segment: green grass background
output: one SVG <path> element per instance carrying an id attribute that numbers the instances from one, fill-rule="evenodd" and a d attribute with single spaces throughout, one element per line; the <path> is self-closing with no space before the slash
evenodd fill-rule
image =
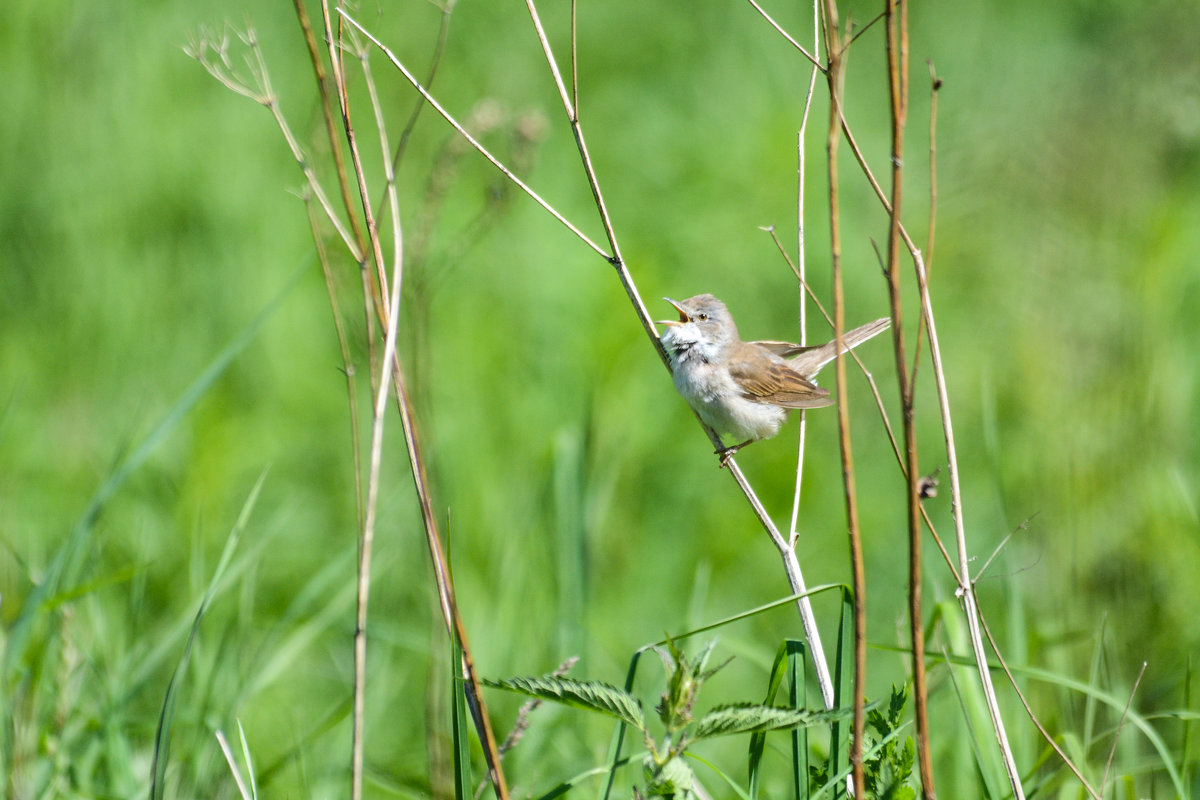
<path id="1" fill-rule="evenodd" d="M 181 50 L 200 25 L 255 24 L 285 113 L 317 161 L 325 157 L 310 69 L 290 3 L 75 4 L 15 0 L 0 27 L 0 612 L 6 646 L 5 790 L 13 796 L 129 796 L 146 792 L 157 716 L 194 613 L 241 508 L 262 472 L 266 481 L 180 681 L 167 792 L 231 797 L 232 785 L 212 733 L 244 726 L 267 796 L 342 797 L 347 785 L 356 514 L 345 387 L 330 311 L 298 193 L 302 178 L 265 110 L 223 89 Z M 1184 708 L 1190 661 L 1199 646 L 1200 551 L 1197 344 L 1200 340 L 1200 12 L 1193 3 L 963 3 L 914 6 L 906 220 L 923 242 L 927 210 L 928 58 L 944 80 L 938 122 L 939 213 L 932 282 L 963 471 L 964 511 L 976 569 L 1008 533 L 1018 530 L 979 586 L 984 609 L 1012 658 L 1127 695 L 1144 660 L 1148 665 L 1133 706 L 1144 713 Z M 786 594 L 777 558 L 645 339 L 610 268 L 524 196 L 506 196 L 483 229 L 470 227 L 502 182 L 478 155 L 460 156 L 433 221 L 422 222 L 430 164 L 444 164 L 451 129 L 426 112 L 399 173 L 406 233 L 429 229 L 422 258 L 410 257 L 405 341 L 439 510 L 445 518 L 463 612 L 481 672 L 493 676 L 544 673 L 572 652 L 584 655 L 578 674 L 618 682 L 636 646 Z M 773 225 L 794 249 L 795 146 L 806 64 L 745 4 L 580 4 L 579 46 L 582 119 L 625 257 L 654 315 L 670 316 L 660 298 L 712 291 L 727 301 L 749 339 L 795 335 L 795 283 L 761 226 Z M 429 566 L 396 418 L 389 419 L 372 599 L 367 758 L 373 796 L 428 796 L 440 773 L 426 733 L 445 729 L 445 648 L 429 586 Z M 524 8 L 463 0 L 455 11 L 434 93 L 462 119 L 484 99 L 498 104 L 506 124 L 541 130 L 527 177 L 537 190 L 598 240 L 601 235 L 569 132 Z M 902 642 L 906 550 L 900 477 L 863 381 L 853 376 L 851 406 L 865 541 L 870 641 L 885 646 Z M 800 553 L 810 583 L 849 580 L 833 412 L 811 414 Z M 96 493 L 205 369 L 282 292 L 255 336 L 99 512 L 63 585 L 29 605 Z M 848 318 L 853 324 L 886 314 L 886 292 L 870 242 L 886 239 L 886 219 L 849 157 L 842 162 Z M 521 788 L 542 791 L 600 758 L 607 728 L 546 708 L 509 767 Z M 717 653 L 739 657 L 712 685 L 713 699 L 758 699 L 774 647 L 800 628 L 786 608 L 725 631 Z M 858 40 L 849 62 L 847 114 L 869 160 L 882 175 L 889 141 L 880 28 Z M 936 766 L 947 797 L 981 794 L 949 681 L 933 672 Z M 358 12 L 412 67 L 423 74 L 441 17 L 432 3 L 408 1 Z M 777 521 L 788 517 L 796 425 L 738 458 Z M 829 297 L 823 154 L 824 103 L 816 103 L 809 145 L 809 262 L 813 287 Z M 1087 706 L 1080 695 L 1032 683 L 1033 703 L 1051 730 L 1085 739 Z M 928 369 L 918 394 L 923 468 L 945 463 Z M 372 60 L 394 131 L 408 118 L 414 93 L 376 56 Z M 1009 691 L 1001 691 L 1018 755 L 1030 769 L 1043 747 Z M 1157 781 L 1144 739 L 1124 734 L 1121 763 L 1145 793 Z M 868 691 L 877 697 L 906 676 L 902 656 L 872 651 Z M 895 420 L 890 348 L 882 340 L 861 348 Z M 952 602 L 953 583 L 929 546 L 927 603 Z M 354 267 L 338 261 L 346 318 L 359 328 Z M 566 3 L 543 10 L 557 48 L 565 58 Z M 1112 736 L 1074 751 L 1100 775 Z M 947 490 L 927 506 L 944 537 L 952 532 Z M 1183 762 L 1182 723 L 1161 719 L 1158 729 Z M 800 35 L 808 14 L 779 5 L 779 20 Z M 842 14 L 866 23 L 877 7 L 853 2 Z M 13 650 L 19 619 L 33 622 L 27 649 Z M 517 702 L 499 695 L 495 713 L 505 729 Z M 820 599 L 816 609 L 832 632 L 837 603 Z M 507 158 L 514 145 L 498 130 L 486 142 Z M 368 393 L 359 331 L 360 398 Z"/>

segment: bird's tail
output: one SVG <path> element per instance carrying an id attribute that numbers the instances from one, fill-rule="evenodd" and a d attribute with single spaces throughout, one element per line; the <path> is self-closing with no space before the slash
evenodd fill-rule
<path id="1" fill-rule="evenodd" d="M 789 358 L 789 366 L 806 376 L 812 377 L 825 365 L 836 357 L 836 341 L 831 341 L 823 345 L 804 348 L 797 346 L 779 347 L 782 343 L 762 343 L 776 346 L 767 348 L 779 355 Z M 843 353 L 872 338 L 890 327 L 890 319 L 881 318 L 844 333 Z"/>

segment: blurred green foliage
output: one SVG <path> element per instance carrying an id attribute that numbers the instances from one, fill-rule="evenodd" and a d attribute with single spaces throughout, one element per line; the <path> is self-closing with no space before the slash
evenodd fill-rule
<path id="1" fill-rule="evenodd" d="M 242 568 L 209 609 L 180 700 L 172 779 L 183 793 L 230 780 L 211 733 L 241 721 L 275 795 L 340 796 L 346 784 L 356 521 L 345 385 L 325 291 L 298 191 L 302 180 L 267 112 L 223 89 L 181 50 L 200 25 L 256 26 L 284 112 L 319 165 L 327 161 L 310 67 L 289 3 L 71 4 L 14 0 L 0 32 L 0 612 L 7 631 L 98 487 L 211 361 L 299 271 L 302 275 L 250 345 L 100 513 L 80 581 L 47 610 L 63 649 L 16 679 L 59 683 L 72 704 L 31 717 L 57 729 L 6 734 L 48 751 L 88 725 L 109 731 L 106 768 L 65 749 L 92 792 L 144 791 L 154 727 L 175 657 L 242 503 L 264 468 L 269 474 L 242 543 Z M 1200 646 L 1200 549 L 1197 344 L 1200 340 L 1200 10 L 1194 3 L 964 3 L 914 7 L 906 201 L 908 227 L 923 243 L 928 211 L 928 58 L 946 84 L 938 96 L 938 208 L 932 286 L 950 385 L 975 567 L 1016 530 L 979 585 L 985 611 L 1011 658 L 1084 679 L 1102 650 L 1096 682 L 1121 695 L 1148 661 L 1135 704 L 1142 712 L 1182 707 L 1189 660 Z M 404 221 L 411 244 L 404 344 L 476 662 L 490 676 L 544 672 L 579 651 L 588 676 L 616 680 L 634 647 L 787 593 L 777 558 L 661 367 L 610 268 L 470 151 L 455 156 L 451 129 L 426 110 L 399 171 Z M 668 313 L 660 295 L 719 294 L 750 338 L 794 337 L 796 284 L 761 226 L 772 225 L 794 249 L 796 135 L 808 73 L 804 62 L 746 4 L 581 4 L 578 21 L 581 115 L 623 252 L 653 315 Z M 397 421 L 389 421 L 372 605 L 368 758 L 375 793 L 427 793 L 440 776 L 436 742 L 446 654 Z M 602 233 L 529 19 L 521 8 L 463 0 L 454 11 L 434 93 L 461 119 L 485 102 L 500 123 L 483 138 L 504 158 L 522 158 L 516 127 L 534 136 L 526 174 L 533 187 L 599 241 Z M 851 405 L 867 557 L 869 638 L 885 646 L 903 641 L 906 548 L 898 471 L 862 377 L 853 377 Z M 800 555 L 811 583 L 848 580 L 834 413 L 810 414 Z M 886 218 L 843 147 L 843 224 L 850 323 L 886 314 L 886 291 L 871 244 L 886 238 Z M 849 58 L 847 115 L 868 159 L 882 175 L 889 142 L 880 28 L 861 37 Z M 552 785 L 569 765 L 600 757 L 606 734 L 571 722 L 567 736 L 536 732 L 511 757 L 523 786 Z M 357 12 L 419 74 L 425 73 L 442 15 L 432 3 L 411 1 Z M 812 285 L 829 297 L 823 146 L 826 106 L 817 98 L 808 143 L 808 260 Z M 787 520 L 796 423 L 778 437 L 738 458 L 777 521 Z M 746 625 L 729 672 L 757 682 L 780 639 L 798 630 L 794 613 L 779 611 Z M 360 413 L 369 394 L 355 268 L 342 257 L 338 284 L 359 363 Z M 1051 730 L 1082 729 L 1083 700 L 1037 684 L 1031 698 Z M 930 473 L 945 462 L 927 367 L 919 397 L 922 462 Z M 415 93 L 376 55 L 371 60 L 395 132 L 412 111 Z M 894 416 L 891 351 L 881 339 L 861 350 Z M 946 795 L 976 780 L 968 754 L 945 736 Z M 868 693 L 880 696 L 905 674 L 901 658 L 874 653 Z M 1006 695 L 1014 740 L 1030 765 L 1043 745 Z M 927 548 L 930 605 L 954 591 L 935 549 Z M 568 4 L 542 9 L 560 58 L 567 54 Z M 934 707 L 946 726 L 959 724 L 951 690 L 933 673 Z M 952 529 L 946 489 L 927 505 L 944 538 Z M 805 31 L 807 11 L 771 8 L 788 30 Z M 24 785 L 39 756 L 24 751 L 9 781 Z M 869 22 L 876 5 L 849 3 L 842 18 Z M 428 216 L 431 171 L 445 181 L 434 216 Z M 511 720 L 511 698 L 495 697 L 497 717 Z M 1084 755 L 1102 766 L 1111 738 Z M 906 307 L 910 353 L 916 307 Z"/>

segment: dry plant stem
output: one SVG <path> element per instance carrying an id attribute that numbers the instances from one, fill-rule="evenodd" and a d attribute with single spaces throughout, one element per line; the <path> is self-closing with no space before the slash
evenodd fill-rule
<path id="1" fill-rule="evenodd" d="M 1091 797 L 1095 800 L 1101 800 L 1101 795 L 1088 782 L 1081 772 L 1062 749 L 1038 719 L 1001 653 L 985 619 L 981 619 L 983 630 L 988 639 L 1001 667 L 1025 709 L 1030 719 L 1046 741 L 1062 759 L 1064 763 L 1080 782 Z"/>
<path id="2" fill-rule="evenodd" d="M 439 67 L 447 40 L 450 17 L 457 4 L 457 0 L 449 0 L 442 8 L 442 18 L 439 28 L 438 38 L 431 61 L 430 69 L 424 82 L 425 87 L 431 87 Z M 405 151 L 412 132 L 424 106 L 425 100 L 422 95 L 415 105 L 402 131 L 392 158 L 392 170 L 397 169 Z"/>
<path id="3" fill-rule="evenodd" d="M 806 270 L 805 197 L 806 153 L 805 147 L 807 127 L 819 69 L 818 65 L 814 63 L 811 70 L 799 129 L 797 135 L 797 247 L 796 274 L 801 288 L 798 299 L 798 312 L 799 344 L 804 347 L 807 343 L 807 306 L 804 293 Z M 796 471 L 788 541 L 789 547 L 795 548 L 798 537 L 798 522 L 807 426 L 807 415 L 801 410 L 799 414 Z M 819 52 L 819 19 L 818 2 L 814 0 L 813 9 L 814 53 Z"/>
<path id="4" fill-rule="evenodd" d="M 327 137 L 329 142 L 343 202 L 359 252 L 366 252 L 365 240 L 352 201 L 346 174 L 344 158 L 337 135 L 329 97 L 328 83 L 329 79 L 319 52 L 316 38 L 303 0 L 294 0 L 294 5 L 312 64 L 319 94 L 321 109 Z"/>
<path id="5" fill-rule="evenodd" d="M 1020 775 L 1008 738 L 989 670 L 980 628 L 982 619 L 979 611 L 970 573 L 970 554 L 967 547 L 962 507 L 962 494 L 952 420 L 944 369 L 923 258 L 901 225 L 899 231 L 911 253 L 920 294 L 921 309 L 929 337 L 929 348 L 943 428 L 951 487 L 951 507 L 959 559 L 957 594 L 963 606 L 978 672 L 996 737 L 1015 800 L 1025 799 Z"/>
<path id="6" fill-rule="evenodd" d="M 382 294 L 387 296 L 390 291 L 388 285 L 385 262 L 381 247 L 378 225 L 371 203 L 365 172 L 363 168 L 355 130 L 350 118 L 347 86 L 344 80 L 339 83 L 339 94 L 343 102 L 343 121 L 354 174 L 357 181 L 362 210 L 365 219 L 370 245 L 369 249 L 376 265 L 376 278 Z M 366 58 L 365 50 L 359 50 L 359 59 L 365 64 Z M 390 154 L 384 154 L 388 169 L 390 169 Z M 344 60 L 341 65 L 344 71 Z M 380 314 L 381 320 L 385 316 Z"/>
<path id="7" fill-rule="evenodd" d="M 653 342 L 664 365 L 669 363 L 667 356 L 658 340 L 658 333 L 629 273 L 619 247 L 611 221 L 587 147 L 579 117 L 577 102 L 568 93 L 533 0 L 526 0 L 527 7 L 570 124 L 587 178 L 611 251 L 609 262 L 617 271 L 619 280 L 639 317 L 644 329 Z M 574 31 L 572 26 L 572 91 L 577 99 L 577 64 Z"/>
<path id="8" fill-rule="evenodd" d="M 930 179 L 929 218 L 927 233 L 925 261 L 927 274 L 931 270 L 934 254 L 937 207 L 937 186 L 936 131 L 938 91 L 942 83 L 936 76 L 932 62 L 928 62 L 931 80 L 929 131 L 929 175 Z M 919 321 L 910 380 L 914 385 L 922 351 L 923 337 L 925 330 L 923 316 Z"/>
<path id="9" fill-rule="evenodd" d="M 247 786 L 239 768 L 235 757 L 222 730 L 218 729 L 215 734 L 217 740 L 235 781 L 239 794 L 243 797 L 252 797 L 251 789 Z"/>
<path id="10" fill-rule="evenodd" d="M 508 800 L 508 791 L 500 761 L 495 737 L 485 705 L 481 685 L 473 660 L 464 624 L 459 613 L 447 562 L 432 505 L 427 472 L 425 468 L 408 393 L 398 355 L 393 360 L 392 376 L 409 459 L 435 575 L 435 581 L 444 618 L 451 636 L 456 637 L 461 647 L 467 688 L 474 704 L 469 704 L 473 715 L 493 785 L 500 800 Z"/>
<path id="11" fill-rule="evenodd" d="M 853 152 L 860 167 L 887 213 L 891 214 L 891 204 L 872 172 L 856 142 L 844 116 L 841 116 L 842 131 Z M 898 229 L 900 235 L 911 255 L 918 275 L 918 282 L 922 289 L 922 314 L 920 320 L 922 327 L 927 329 L 928 324 L 927 319 L 932 316 L 932 306 L 926 311 L 925 301 L 928 287 L 923 285 L 925 271 L 921 253 L 901 222 Z M 959 586 L 963 586 L 964 582 L 926 512 L 922 508 L 922 515 Z M 948 398 L 942 397 L 941 393 L 944 388 L 944 374 L 939 381 L 939 398 L 943 412 L 948 410 Z M 962 503 L 952 498 L 952 504 L 956 510 Z M 943 426 L 945 431 L 949 419 L 943 415 Z M 893 436 L 893 448 L 897 447 Z M 904 464 L 902 459 L 900 465 L 904 470 Z M 952 429 L 948 437 L 953 438 Z"/>
<path id="12" fill-rule="evenodd" d="M 361 799 L 364 767 L 367 621 L 370 587 L 370 573 L 382 446 L 383 421 L 385 417 L 389 384 L 386 376 L 394 360 L 402 272 L 400 231 L 394 232 L 396 251 L 393 261 L 393 277 L 389 301 L 379 316 L 386 329 L 384 356 L 379 363 L 379 377 L 375 383 L 376 399 L 373 412 L 372 444 L 370 458 L 366 513 L 360 545 L 360 559 L 358 569 L 357 622 L 355 632 L 352 743 L 352 800 Z M 339 61 L 335 73 L 342 117 L 370 242 L 370 248 L 377 266 L 378 284 L 385 293 L 389 293 L 379 234 L 373 213 L 365 174 L 363 170 L 350 113 L 343 61 Z M 368 318 L 370 314 L 370 296 L 364 296 Z M 332 31 L 327 28 L 327 35 L 332 36 Z"/>
<path id="13" fill-rule="evenodd" d="M 974 656 L 996 738 L 1000 749 L 1015 800 L 1025 799 L 1020 775 L 1009 742 L 988 666 L 980 628 L 981 618 L 970 574 L 970 555 L 967 547 L 962 509 L 962 494 L 949 400 L 937 331 L 923 261 L 919 250 L 910 245 L 920 293 L 922 311 L 929 336 L 929 346 L 945 440 L 951 488 L 951 508 L 954 521 L 959 561 L 957 594 L 963 605 Z"/>
<path id="14" fill-rule="evenodd" d="M 365 216 L 369 246 L 362 251 L 358 258 L 361 269 L 366 270 L 367 250 L 372 254 L 376 266 L 375 277 L 377 288 L 373 286 L 370 295 L 374 305 L 375 316 L 381 320 L 387 317 L 380 298 L 389 294 L 387 284 L 385 263 L 379 245 L 379 237 L 370 203 L 368 190 L 358 151 L 355 133 L 351 123 L 347 82 L 345 78 L 345 65 L 341 32 L 335 37 L 332 26 L 332 18 L 327 0 L 322 0 L 322 9 L 326 40 L 329 50 L 333 75 L 344 132 L 358 186 L 360 205 Z"/>
<path id="15" fill-rule="evenodd" d="M 306 197 L 306 206 L 314 241 L 326 286 L 343 365 L 343 371 L 346 379 L 351 431 L 352 455 L 355 491 L 357 530 L 363 530 L 364 507 L 360 444 L 355 377 L 356 371 L 351 355 L 337 296 L 336 286 L 323 237 L 320 233 L 317 216 L 310 199 Z"/>
<path id="16" fill-rule="evenodd" d="M 806 58 L 811 62 L 814 68 L 822 73 L 826 73 L 826 67 L 820 63 L 814 54 L 818 52 L 818 47 L 814 43 L 813 53 L 810 53 L 789 34 L 754 0 L 747 0 L 762 17 L 796 49 Z"/>
<path id="17" fill-rule="evenodd" d="M 572 81 L 571 104 L 573 108 L 578 109 L 578 67 L 577 38 L 577 0 L 572 0 L 571 5 L 571 45 L 572 67 Z"/>
<path id="18" fill-rule="evenodd" d="M 905 353 L 899 264 L 900 246 L 899 226 L 902 205 L 903 149 L 907 109 L 908 41 L 907 13 L 908 3 L 904 0 L 893 5 L 892 0 L 886 0 L 886 42 L 892 137 L 891 157 L 892 171 L 892 188 L 886 263 L 897 379 L 900 396 L 905 449 L 907 520 L 909 547 L 909 623 L 918 762 L 923 796 L 928 800 L 936 797 L 930 749 L 922 603 L 921 525 L 919 487 L 919 465 L 915 426 L 914 393 Z"/>
<path id="19" fill-rule="evenodd" d="M 259 85 L 257 89 L 251 88 L 202 59 L 205 68 L 225 87 L 262 105 L 270 111 L 293 157 L 301 168 L 307 185 L 351 253 L 359 253 L 356 243 L 334 210 L 304 152 L 283 115 L 271 84 L 268 71 L 253 29 L 247 29 L 244 40 L 254 59 L 252 68 Z"/>
<path id="20" fill-rule="evenodd" d="M 370 587 L 370 568 L 375 528 L 384 427 L 390 383 L 385 372 L 391 368 L 396 350 L 396 338 L 400 292 L 400 262 L 398 258 L 394 263 L 394 271 L 386 331 L 384 353 L 374 406 L 367 492 L 367 501 L 360 546 L 356 624 L 354 638 L 355 677 L 353 708 L 352 759 L 352 799 L 362 798 L 362 790 L 365 702 L 366 627 Z"/>
<path id="21" fill-rule="evenodd" d="M 365 295 L 373 298 L 375 308 L 379 309 L 382 299 L 366 268 L 364 254 L 367 250 L 367 244 L 351 197 L 344 157 L 335 126 L 329 91 L 329 78 L 319 51 L 315 35 L 303 0 L 294 0 L 294 6 L 314 72 L 327 139 L 333 156 L 337 181 L 356 247 L 350 249 L 358 265 Z M 356 500 L 360 530 L 362 521 L 362 501 L 361 473 L 357 427 L 357 406 L 352 395 L 351 417 L 354 434 L 353 448 L 356 474 Z M 365 315 L 366 338 L 368 347 L 369 363 L 375 363 L 375 321 L 377 314 L 373 314 L 368 305 Z M 329 17 L 327 3 L 322 3 L 324 30 L 328 30 Z M 340 76 L 340 63 L 334 60 L 335 73 Z M 331 293 L 331 303 L 336 300 Z M 332 213 L 326 209 L 327 216 Z"/>
<path id="22" fill-rule="evenodd" d="M 1144 675 L 1148 662 L 1144 661 L 1137 677 L 1131 690 L 1129 698 L 1123 710 L 1106 763 L 1101 785 L 1101 795 L 1105 793 L 1112 764 L 1119 739 L 1120 733 L 1123 727 L 1135 694 Z"/>
<path id="23" fill-rule="evenodd" d="M 451 115 L 447 112 L 392 52 L 343 9 L 339 8 L 338 13 L 384 54 L 409 82 L 442 117 L 482 155 L 523 191 L 598 254 L 610 261 L 612 257 L 602 248 L 581 231 L 494 156 L 479 142 Z"/>
<path id="24" fill-rule="evenodd" d="M 500 763 L 500 758 L 480 682 L 475 668 L 464 625 L 458 610 L 448 568 L 433 514 L 426 469 L 416 446 L 416 430 L 398 353 L 393 348 L 390 359 L 385 358 L 391 365 L 406 441 L 410 444 L 410 467 L 418 486 L 424 523 L 431 549 L 431 557 L 439 562 L 439 594 L 453 624 L 452 634 L 459 642 L 468 692 L 472 701 L 471 707 L 489 769 L 489 776 L 499 798 L 507 800 L 507 787 Z M 390 147 L 386 133 L 386 124 L 364 50 L 361 57 L 364 75 L 380 139 L 380 146 L 391 218 L 395 270 L 393 278 L 395 299 L 391 306 L 392 312 L 387 321 L 389 332 L 394 331 L 398 315 L 399 289 L 402 279 L 402 237 L 395 177 L 389 156 Z M 376 240 L 373 247 L 377 253 L 382 249 Z"/>
<path id="25" fill-rule="evenodd" d="M 835 337 L 837 343 L 835 365 L 839 439 L 853 587 L 854 666 L 853 727 L 850 755 L 854 797 L 866 798 L 862 754 L 865 718 L 864 699 L 866 662 L 864 562 L 856 499 L 855 478 L 849 428 L 849 413 L 847 393 L 846 359 L 843 353 L 845 325 L 844 291 L 841 267 L 838 160 L 838 147 L 840 135 L 839 114 L 844 65 L 835 0 L 825 0 L 825 26 L 826 50 L 829 60 L 827 78 L 830 97 L 830 119 L 827 136 L 827 156 L 830 221 L 830 253 L 832 273 Z"/>

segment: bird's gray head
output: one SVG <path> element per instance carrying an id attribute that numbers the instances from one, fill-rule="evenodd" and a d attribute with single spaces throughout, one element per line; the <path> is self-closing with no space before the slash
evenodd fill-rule
<path id="1" fill-rule="evenodd" d="M 664 297 L 679 313 L 679 320 L 664 320 L 658 323 L 668 327 L 660 339 L 675 363 L 681 363 L 694 358 L 704 362 L 711 362 L 720 358 L 730 346 L 739 341 L 737 328 L 725 305 L 712 294 L 702 294 L 678 302 Z"/>

